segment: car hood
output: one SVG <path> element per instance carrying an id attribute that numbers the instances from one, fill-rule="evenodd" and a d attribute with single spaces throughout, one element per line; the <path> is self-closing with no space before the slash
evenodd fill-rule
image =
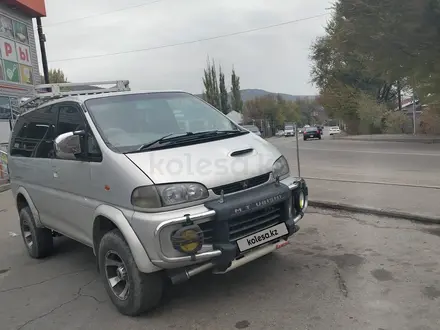
<path id="1" fill-rule="evenodd" d="M 209 142 L 186 146 L 128 154 L 125 155 L 150 178 L 155 184 L 181 182 L 198 182 L 204 184 L 208 189 L 270 172 L 271 172 L 273 163 L 282 155 L 273 145 L 254 134 L 245 135 Z M 252 150 L 246 153 L 235 155 L 235 153 L 243 150 Z"/>

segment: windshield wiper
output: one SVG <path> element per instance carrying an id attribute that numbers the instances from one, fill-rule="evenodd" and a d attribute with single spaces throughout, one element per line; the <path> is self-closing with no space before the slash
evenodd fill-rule
<path id="1" fill-rule="evenodd" d="M 168 134 L 160 138 L 142 145 L 135 150 L 126 153 L 135 153 L 144 151 L 151 150 L 165 146 L 165 145 L 181 143 L 203 138 L 226 135 L 238 135 L 247 134 L 247 131 L 233 130 L 211 130 L 213 131 L 190 132 L 182 133 L 184 134 L 172 133 Z"/>

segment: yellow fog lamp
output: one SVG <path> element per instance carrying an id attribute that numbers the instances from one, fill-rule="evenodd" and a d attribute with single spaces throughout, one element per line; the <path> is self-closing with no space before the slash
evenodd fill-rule
<path id="1" fill-rule="evenodd" d="M 198 225 L 193 224 L 191 225 L 185 226 L 179 229 L 172 234 L 171 239 L 172 244 L 175 249 L 180 252 L 187 254 L 195 254 L 202 248 L 204 237 L 203 232 Z"/>
<path id="2" fill-rule="evenodd" d="M 301 211 L 304 208 L 305 204 L 305 196 L 303 191 L 301 190 L 298 196 L 298 204 Z"/>
<path id="3" fill-rule="evenodd" d="M 307 205 L 306 206 L 307 202 L 306 197 L 304 191 L 301 189 L 294 194 L 294 205 L 296 212 L 302 212 Z"/>

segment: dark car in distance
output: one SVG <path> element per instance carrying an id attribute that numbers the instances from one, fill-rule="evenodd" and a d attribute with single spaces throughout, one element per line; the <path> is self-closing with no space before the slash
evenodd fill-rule
<path id="1" fill-rule="evenodd" d="M 304 129 L 303 136 L 304 141 L 308 140 L 309 139 L 321 139 L 321 131 L 319 128 L 315 127 L 308 127 Z"/>

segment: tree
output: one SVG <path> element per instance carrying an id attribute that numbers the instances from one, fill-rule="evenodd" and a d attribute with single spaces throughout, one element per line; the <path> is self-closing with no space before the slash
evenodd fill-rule
<path id="1" fill-rule="evenodd" d="M 64 73 L 61 69 L 49 69 L 49 83 L 66 83 L 68 82 L 67 78 Z M 40 74 L 41 83 L 44 84 L 45 80 L 44 76 Z"/>
<path id="2" fill-rule="evenodd" d="M 203 96 L 204 100 L 210 104 L 218 109 L 222 108 L 221 107 L 220 102 L 220 94 L 218 86 L 217 77 L 214 60 L 211 65 L 208 57 L 206 69 L 205 67 L 204 72 L 203 82 L 205 90 L 204 89 Z"/>
<path id="3" fill-rule="evenodd" d="M 344 120 L 352 133 L 365 132 L 390 131 L 387 119 L 397 124 L 399 116 L 390 116 L 389 111 L 399 108 L 399 99 L 401 92 L 410 94 L 414 90 L 426 102 L 436 98 L 440 101 L 440 65 L 436 59 L 440 57 L 440 49 L 438 41 L 440 37 L 440 2 L 436 0 L 382 0 L 337 0 L 334 6 L 333 16 L 327 25 L 325 36 L 318 38 L 312 46 L 311 58 L 313 62 L 312 81 L 320 89 L 321 101 L 330 116 Z M 367 117 L 371 119 L 371 115 L 381 122 L 380 124 L 365 121 Z"/>
<path id="4" fill-rule="evenodd" d="M 228 113 L 230 109 L 229 104 L 229 99 L 228 94 L 225 83 L 225 77 L 220 65 L 219 70 L 219 78 L 220 98 L 220 109 L 224 114 Z"/>
<path id="5" fill-rule="evenodd" d="M 241 97 L 240 86 L 240 80 L 239 76 L 236 75 L 235 70 L 235 69 L 232 70 L 231 81 L 231 103 L 232 109 L 236 111 L 241 112 L 243 111 L 243 102 Z"/>
<path id="6" fill-rule="evenodd" d="M 364 65 L 368 71 L 388 81 L 403 81 L 417 91 L 420 98 L 429 102 L 440 102 L 440 67 L 438 59 L 440 54 L 440 1 L 434 0 L 339 0 L 335 6 L 335 13 L 342 18 L 334 37 L 335 44 L 341 52 L 355 54 L 363 60 Z"/>
<path id="7" fill-rule="evenodd" d="M 298 104 L 292 101 L 286 101 L 279 95 L 268 95 L 249 100 L 245 102 L 243 111 L 244 121 L 259 120 L 266 120 L 270 122 L 272 126 L 282 127 L 286 121 L 293 122 L 298 122 L 301 116 Z"/>
<path id="8" fill-rule="evenodd" d="M 64 73 L 61 69 L 50 69 L 49 72 L 49 79 L 50 83 L 66 83 L 68 82 L 67 78 Z"/>

